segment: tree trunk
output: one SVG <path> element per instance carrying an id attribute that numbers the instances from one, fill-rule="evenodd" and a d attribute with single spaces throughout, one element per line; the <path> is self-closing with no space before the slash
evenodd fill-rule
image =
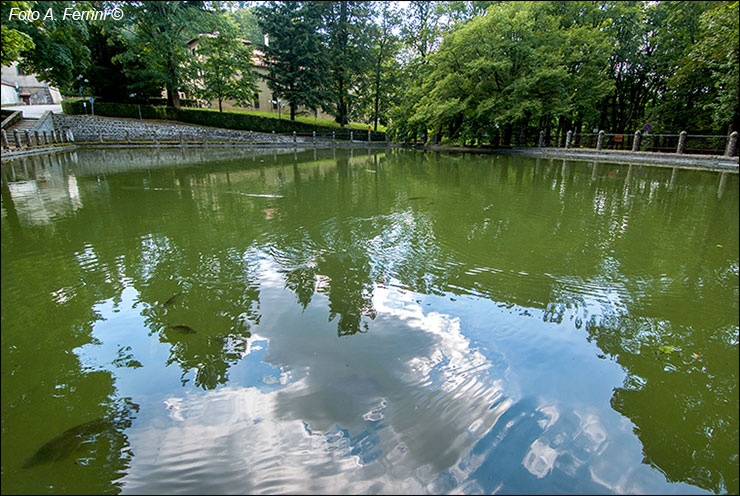
<path id="1" fill-rule="evenodd" d="M 374 108 L 374 129 L 377 133 L 378 118 L 379 110 L 380 88 L 380 60 L 378 63 L 376 74 L 376 86 Z"/>
<path id="2" fill-rule="evenodd" d="M 174 53 L 170 52 L 167 65 L 168 67 L 168 80 L 166 85 L 167 93 L 168 105 L 179 109 L 180 107 L 179 87 L 174 58 Z"/>
<path id="3" fill-rule="evenodd" d="M 509 122 L 505 125 L 504 132 L 504 140 L 503 145 L 508 147 L 509 146 L 511 142 L 512 132 L 512 126 Z"/>
<path id="4" fill-rule="evenodd" d="M 220 97 L 218 101 L 219 105 L 219 112 L 222 112 L 222 100 Z"/>
<path id="5" fill-rule="evenodd" d="M 291 102 L 290 103 L 290 119 L 291 121 L 295 121 L 297 106 L 295 103 Z"/>

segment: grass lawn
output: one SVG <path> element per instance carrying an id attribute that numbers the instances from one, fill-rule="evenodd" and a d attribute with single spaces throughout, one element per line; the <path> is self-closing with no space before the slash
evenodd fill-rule
<path id="1" fill-rule="evenodd" d="M 335 127 L 340 128 L 339 124 L 333 120 L 301 116 L 296 116 L 295 121 L 313 125 Z M 223 113 L 239 113 L 277 119 L 281 117 L 277 116 L 280 115 L 269 112 L 265 112 L 242 110 L 224 110 Z M 350 123 L 350 128 L 366 131 L 368 124 L 362 123 Z M 195 110 L 212 111 L 218 112 L 218 109 L 199 108 Z M 379 132 L 385 132 L 386 127 L 379 124 L 378 129 Z M 282 120 L 289 120 L 289 113 L 287 113 L 287 117 L 283 115 Z"/>

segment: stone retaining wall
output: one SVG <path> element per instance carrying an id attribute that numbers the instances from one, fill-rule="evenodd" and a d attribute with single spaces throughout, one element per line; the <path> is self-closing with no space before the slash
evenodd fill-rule
<path id="1" fill-rule="evenodd" d="M 225 141 L 257 143 L 293 143 L 292 136 L 204 127 L 184 124 L 106 117 L 79 115 L 53 114 L 54 126 L 58 130 L 71 130 L 77 142 L 99 142 L 102 136 L 102 142 L 128 142 L 155 141 L 155 132 L 157 141 L 179 142 L 181 132 L 183 142 Z M 312 138 L 296 137 L 296 142 L 311 142 Z"/>
<path id="2" fill-rule="evenodd" d="M 42 134 L 45 130 L 49 134 L 55 130 L 55 127 L 53 119 L 53 113 L 50 111 L 45 111 L 31 129 L 33 131 L 37 131 Z"/>

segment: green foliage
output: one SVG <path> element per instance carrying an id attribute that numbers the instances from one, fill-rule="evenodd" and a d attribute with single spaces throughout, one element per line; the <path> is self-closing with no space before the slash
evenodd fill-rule
<path id="1" fill-rule="evenodd" d="M 711 85 L 717 98 L 708 100 L 704 103 L 703 108 L 712 112 L 712 117 L 715 123 L 721 125 L 730 125 L 729 131 L 737 130 L 740 126 L 740 101 L 737 96 L 740 92 L 739 77 L 740 62 L 739 47 L 739 37 L 740 29 L 738 22 L 740 15 L 738 1 L 703 13 L 700 18 L 701 32 L 700 41 L 693 47 L 689 58 L 696 61 L 698 67 L 710 71 L 711 77 Z"/>
<path id="2" fill-rule="evenodd" d="M 2 2 L 0 11 L 3 21 L 0 27 L 1 47 L 1 58 L 2 66 L 7 66 L 20 59 L 22 53 L 33 49 L 35 45 L 31 37 L 27 34 L 17 29 L 13 29 L 8 21 L 11 9 L 18 9 L 18 11 L 22 11 L 30 9 L 35 2 L 17 1 Z"/>
<path id="3" fill-rule="evenodd" d="M 224 21 L 213 35 L 200 36 L 196 56 L 192 63 L 195 79 L 193 85 L 193 93 L 200 99 L 208 101 L 217 100 L 221 112 L 224 99 L 234 100 L 240 106 L 247 105 L 257 91 L 256 76 L 251 67 L 252 53 L 251 47 L 236 36 L 236 27 Z"/>
<path id="4" fill-rule="evenodd" d="M 238 36 L 246 39 L 250 41 L 254 44 L 262 43 L 264 33 L 259 26 L 259 23 L 253 7 L 242 6 L 231 11 L 226 11 L 225 15 L 228 20 L 236 26 Z M 245 2 L 226 2 L 227 4 L 232 3 L 247 3 Z"/>
<path id="5" fill-rule="evenodd" d="M 289 103 L 291 120 L 295 120 L 298 106 L 315 109 L 321 106 L 326 100 L 325 88 L 327 84 L 327 53 L 319 32 L 321 6 L 313 2 L 285 1 L 287 2 L 271 2 L 255 8 L 260 28 L 269 36 L 269 46 L 259 46 L 264 53 L 268 72 L 266 80 L 274 98 L 283 100 Z"/>
<path id="6" fill-rule="evenodd" d="M 172 1 L 143 1 L 134 3 L 124 3 L 122 7 L 125 13 L 125 22 L 129 26 L 119 33 L 127 48 L 126 52 L 115 57 L 115 61 L 123 63 L 127 68 L 126 72 L 131 78 L 148 80 L 153 79 L 163 81 L 167 91 L 168 104 L 179 107 L 179 92 L 184 86 L 185 72 L 190 65 L 192 56 L 186 44 L 200 33 L 209 32 L 216 20 L 217 12 L 212 10 L 206 10 L 205 2 L 197 1 L 176 2 Z"/>
<path id="7" fill-rule="evenodd" d="M 86 92 L 106 101 L 117 102 L 133 102 L 144 103 L 160 97 L 164 81 L 146 70 L 146 64 L 140 59 L 125 59 L 121 57 L 126 51 L 126 47 L 119 35 L 120 25 L 113 20 L 109 19 L 104 21 L 89 25 L 88 30 L 89 34 L 88 45 L 91 55 L 89 64 L 84 73 L 84 79 L 80 85 Z"/>
<path id="8" fill-rule="evenodd" d="M 19 66 L 27 73 L 34 73 L 41 81 L 49 81 L 64 92 L 73 88 L 89 63 L 90 51 L 87 45 L 88 37 L 88 22 L 69 18 L 65 19 L 63 15 L 64 9 L 70 7 L 69 2 L 57 1 L 41 1 L 35 3 L 32 8 L 42 14 L 38 21 L 21 20 L 16 18 L 8 19 L 10 5 L 2 1 L 3 31 L 14 30 L 24 35 L 11 35 L 12 40 L 9 46 L 11 51 L 19 50 L 18 41 L 25 47 L 20 50 Z M 76 2 L 74 6 L 79 10 L 91 9 L 90 2 Z M 5 54 L 5 42 L 3 38 L 3 49 Z M 28 43 L 29 38 L 32 43 Z"/>
<path id="9" fill-rule="evenodd" d="M 356 104 L 356 94 L 352 91 L 370 68 L 370 47 L 371 43 L 369 26 L 372 2 L 347 0 L 345 1 L 322 2 L 324 28 L 326 35 L 329 53 L 329 62 L 328 69 L 331 76 L 330 92 L 331 100 L 323 107 L 335 116 L 338 123 L 342 126 L 347 124 L 353 108 Z"/>
<path id="10" fill-rule="evenodd" d="M 370 26 L 372 43 L 370 50 L 370 61 L 372 66 L 358 82 L 357 99 L 352 118 L 356 120 L 364 118 L 373 123 L 376 131 L 379 125 L 388 125 L 390 112 L 393 107 L 398 105 L 401 67 L 397 57 L 401 46 L 399 37 L 394 32 L 401 24 L 400 12 L 391 4 L 383 2 L 374 24 Z"/>
<path id="11" fill-rule="evenodd" d="M 507 145 L 512 139 L 521 144 L 533 144 L 540 129 L 545 131 L 548 143 L 561 145 L 569 128 L 581 132 L 595 128 L 624 132 L 641 129 L 646 122 L 652 122 L 654 131 L 720 131 L 728 125 L 737 126 L 738 104 L 738 4 L 725 2 L 514 2 L 506 1 L 487 4 L 485 11 L 468 2 L 447 2 L 434 9 L 411 2 L 409 18 L 403 32 L 411 55 L 404 68 L 406 90 L 393 114 L 390 131 L 398 140 L 431 139 L 459 142 L 484 134 Z M 447 22 L 435 21 L 436 14 Z M 441 32 L 442 42 L 434 45 Z"/>

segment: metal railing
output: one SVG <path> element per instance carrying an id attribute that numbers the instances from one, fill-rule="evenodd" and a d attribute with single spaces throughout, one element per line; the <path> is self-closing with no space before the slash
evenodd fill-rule
<path id="1" fill-rule="evenodd" d="M 614 150 L 708 155 L 729 156 L 738 156 L 738 133 L 734 132 L 728 136 L 718 135 L 690 134 L 684 131 L 678 134 L 666 133 L 644 133 L 640 131 L 633 133 L 607 133 L 602 131 L 597 133 L 574 133 L 570 131 L 555 142 L 555 137 L 547 138 L 544 131 L 540 131 L 536 144 L 532 138 L 531 132 L 527 134 L 524 146 L 575 148 L 603 150 Z"/>

